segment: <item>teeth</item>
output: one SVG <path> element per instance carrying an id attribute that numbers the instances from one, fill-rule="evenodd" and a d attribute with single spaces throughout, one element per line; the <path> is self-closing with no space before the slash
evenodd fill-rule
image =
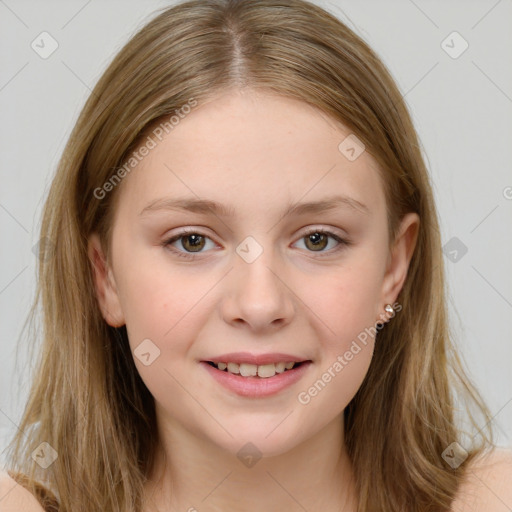
<path id="1" fill-rule="evenodd" d="M 275 364 L 275 369 L 276 373 L 283 373 L 285 370 L 285 364 L 284 362 L 280 362 Z"/>
<path id="2" fill-rule="evenodd" d="M 236 374 L 238 374 L 240 373 L 240 369 L 239 364 L 229 362 L 231 363 L 227 363 L 227 368 L 228 372 Z"/>
<path id="3" fill-rule="evenodd" d="M 257 374 L 258 366 L 255 365 L 242 363 L 241 365 L 240 363 L 240 375 L 245 376 L 243 377 L 256 376 Z"/>
<path id="4" fill-rule="evenodd" d="M 257 367 L 257 372 L 259 377 L 265 378 L 272 377 L 276 374 L 276 368 L 274 364 L 270 364 L 266 365 L 262 365 Z"/>
<path id="5" fill-rule="evenodd" d="M 289 362 L 285 363 L 283 362 L 267 364 L 258 366 L 253 364 L 241 363 L 241 364 L 229 362 L 228 363 L 222 362 L 214 363 L 216 367 L 220 370 L 235 374 L 238 374 L 244 377 L 252 377 L 257 376 L 261 378 L 268 378 L 292 369 L 296 363 L 294 362 Z"/>

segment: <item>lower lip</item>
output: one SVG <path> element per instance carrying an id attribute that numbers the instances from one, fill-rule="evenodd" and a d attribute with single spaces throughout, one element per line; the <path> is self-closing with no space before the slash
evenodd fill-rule
<path id="1" fill-rule="evenodd" d="M 222 385 L 229 390 L 239 395 L 247 397 L 266 397 L 276 394 L 295 383 L 304 375 L 311 363 L 310 361 L 302 363 L 300 366 L 268 378 L 252 377 L 245 377 L 224 371 L 218 369 L 203 361 L 199 363 Z"/>

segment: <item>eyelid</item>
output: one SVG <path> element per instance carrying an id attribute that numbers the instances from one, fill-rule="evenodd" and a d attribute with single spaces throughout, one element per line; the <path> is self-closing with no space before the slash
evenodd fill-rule
<path id="1" fill-rule="evenodd" d="M 337 236 L 335 237 L 344 238 L 344 236 L 339 229 L 333 227 L 318 225 L 310 225 L 306 226 L 299 237 L 300 238 L 316 232 Z"/>
<path id="2" fill-rule="evenodd" d="M 352 245 L 352 241 L 348 239 L 345 235 L 340 234 L 335 228 L 316 226 L 309 226 L 303 231 L 295 243 L 300 240 L 311 234 L 318 233 L 323 234 L 337 241 L 338 245 L 334 248 L 327 251 L 307 251 L 307 253 L 312 255 L 313 258 L 319 258 L 328 257 L 338 253 L 341 250 Z"/>
<path id="3" fill-rule="evenodd" d="M 215 243 L 216 243 L 212 238 L 212 237 L 201 231 L 203 228 L 198 229 L 189 227 L 185 227 L 175 234 L 167 237 L 163 240 L 162 244 L 164 247 L 169 249 L 172 253 L 184 258 L 191 260 L 195 259 L 203 253 L 201 252 L 193 253 L 195 252 L 188 252 L 179 250 L 172 247 L 171 244 L 190 234 L 196 234 L 203 237 L 208 239 Z"/>

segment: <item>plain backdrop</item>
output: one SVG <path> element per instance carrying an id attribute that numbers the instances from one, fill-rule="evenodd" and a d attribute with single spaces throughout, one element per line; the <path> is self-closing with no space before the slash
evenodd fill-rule
<path id="1" fill-rule="evenodd" d="M 512 1 L 503 0 L 398 0 L 392 1 L 340 0 L 318 3 L 342 19 L 371 45 L 394 75 L 413 116 L 432 179 L 440 217 L 447 273 L 447 284 L 452 328 L 470 375 L 488 402 L 501 446 L 512 445 L 512 197 L 512 30 Z M 0 244 L 0 452 L 16 430 L 26 397 L 31 372 L 22 350 L 16 363 L 16 346 L 34 293 L 37 259 L 32 248 L 39 242 L 40 212 L 59 158 L 82 105 L 108 63 L 127 40 L 154 15 L 154 10 L 172 2 L 122 0 L 54 1 L 0 0 Z M 59 46 L 49 57 L 43 58 L 31 47 L 44 36 L 49 51 L 53 38 Z"/>

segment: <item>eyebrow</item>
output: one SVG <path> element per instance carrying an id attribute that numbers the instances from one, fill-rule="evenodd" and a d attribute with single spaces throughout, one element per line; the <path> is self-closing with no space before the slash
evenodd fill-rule
<path id="1" fill-rule="evenodd" d="M 142 216 L 152 212 L 171 210 L 186 211 L 201 214 L 213 214 L 226 217 L 233 217 L 235 212 L 233 208 L 211 200 L 188 198 L 162 198 L 153 201 L 143 208 L 139 215 Z M 342 195 L 330 196 L 322 200 L 299 203 L 293 203 L 287 206 L 282 215 L 282 218 L 293 215 L 299 215 L 315 213 L 320 213 L 342 207 L 347 207 L 357 212 L 367 215 L 371 213 L 370 209 L 363 203 L 353 198 Z"/>

